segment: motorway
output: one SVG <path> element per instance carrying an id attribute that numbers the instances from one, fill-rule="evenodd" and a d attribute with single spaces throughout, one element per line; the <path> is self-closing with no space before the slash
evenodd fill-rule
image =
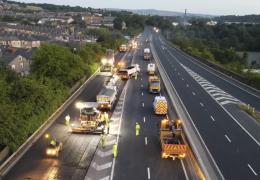
<path id="1" fill-rule="evenodd" d="M 159 58 L 174 87 L 177 91 L 187 110 L 213 158 L 225 179 L 231 180 L 244 179 L 259 179 L 260 171 L 260 125 L 239 109 L 236 103 L 242 101 L 250 104 L 258 108 L 260 107 L 259 97 L 244 90 L 221 78 L 210 70 L 200 65 L 191 58 L 171 47 L 169 45 L 159 33 L 156 33 L 147 28 L 144 34 L 152 36 L 152 42 L 155 48 Z"/>
<path id="2" fill-rule="evenodd" d="M 148 93 L 148 82 L 147 65 L 149 61 L 143 61 L 143 48 L 147 45 L 143 43 L 147 37 L 141 35 L 140 42 L 141 47 L 137 50 L 136 55 L 133 61 L 141 66 L 141 75 L 138 80 L 129 80 L 127 89 L 124 109 L 122 119 L 121 133 L 119 139 L 118 151 L 119 153 L 118 157 L 115 162 L 114 174 L 113 179 L 116 180 L 124 180 L 137 179 L 135 180 L 153 179 L 172 180 L 177 179 L 179 180 L 186 179 L 184 170 L 185 166 L 184 163 L 177 159 L 174 161 L 170 159 L 161 159 L 161 151 L 159 137 L 159 122 L 166 116 L 156 116 L 153 111 L 152 104 L 155 95 Z M 135 135 L 135 122 L 139 122 L 141 126 L 141 132 L 139 137 Z M 173 106 L 170 106 L 172 118 L 176 118 L 176 115 L 173 110 Z"/>
<path id="3" fill-rule="evenodd" d="M 64 180 L 69 179 L 73 179 L 77 180 L 84 179 L 88 168 L 95 152 L 96 147 L 99 142 L 99 135 L 72 134 L 69 132 L 64 120 L 66 115 L 69 114 L 72 119 L 76 119 L 79 115 L 79 110 L 75 106 L 76 101 L 88 101 L 92 102 L 96 101 L 96 95 L 100 90 L 103 85 L 106 78 L 105 76 L 96 75 L 92 80 L 87 83 L 82 92 L 64 111 L 57 119 L 55 122 L 47 131 L 49 133 L 55 138 L 59 141 L 63 142 L 64 146 L 63 150 L 58 158 L 47 158 L 45 155 L 45 151 L 46 145 L 50 142 L 41 137 L 18 162 L 3 179 L 12 180 L 32 179 L 37 180 L 41 179 L 45 180 L 60 179 Z M 116 56 L 116 62 L 123 58 L 124 53 L 118 53 Z"/>

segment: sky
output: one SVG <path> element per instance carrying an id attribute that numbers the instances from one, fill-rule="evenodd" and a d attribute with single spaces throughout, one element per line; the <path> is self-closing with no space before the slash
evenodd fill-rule
<path id="1" fill-rule="evenodd" d="M 217 15 L 237 15 L 256 14 L 260 14 L 260 0 L 17 0 L 15 1 L 25 2 L 46 3 L 62 5 L 66 5 L 75 6 L 77 5 L 85 7 L 102 8 L 109 8 L 132 9 L 154 9 L 163 10 L 176 11 L 183 12 L 186 7 L 189 13 L 195 13 Z"/>

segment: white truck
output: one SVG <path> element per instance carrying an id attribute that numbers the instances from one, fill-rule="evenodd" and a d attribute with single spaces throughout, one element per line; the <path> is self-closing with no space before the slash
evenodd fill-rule
<path id="1" fill-rule="evenodd" d="M 128 79 L 135 75 L 138 75 L 136 74 L 140 73 L 140 68 L 138 64 L 131 64 L 133 65 L 129 66 L 126 68 L 119 70 L 117 74 L 122 78 L 120 79 Z"/>
<path id="2" fill-rule="evenodd" d="M 147 66 L 147 70 L 149 75 L 154 75 L 155 73 L 155 64 L 151 63 L 150 62 Z"/>
<path id="3" fill-rule="evenodd" d="M 144 60 L 150 60 L 151 56 L 151 53 L 149 48 L 145 48 L 144 51 Z"/>
<path id="4" fill-rule="evenodd" d="M 104 86 L 98 94 L 97 93 L 96 99 L 98 104 L 98 108 L 102 110 L 108 110 L 106 109 L 111 110 L 113 107 L 114 103 L 116 99 L 117 93 L 117 87 L 115 86 Z"/>

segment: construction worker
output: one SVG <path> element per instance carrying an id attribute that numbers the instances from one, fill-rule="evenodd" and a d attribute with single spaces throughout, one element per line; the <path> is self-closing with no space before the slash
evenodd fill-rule
<path id="1" fill-rule="evenodd" d="M 57 142 L 57 141 L 53 139 L 54 140 L 51 140 L 50 144 L 54 146 L 56 146 Z"/>
<path id="2" fill-rule="evenodd" d="M 117 143 L 116 142 L 113 146 L 113 154 L 114 158 L 116 158 L 118 153 L 117 147 Z"/>
<path id="3" fill-rule="evenodd" d="M 105 140 L 105 135 L 102 134 L 101 137 L 101 143 L 103 150 L 105 148 L 105 144 L 106 138 Z"/>
<path id="4" fill-rule="evenodd" d="M 106 125 L 109 123 L 109 116 L 107 112 L 104 113 L 104 118 Z"/>
<path id="5" fill-rule="evenodd" d="M 137 80 L 137 78 L 138 74 L 136 72 L 135 74 L 135 80 Z"/>
<path id="6" fill-rule="evenodd" d="M 136 128 L 135 126 L 136 132 L 136 136 L 139 136 L 140 134 L 140 128 L 141 128 L 139 123 L 137 121 L 136 124 Z"/>
<path id="7" fill-rule="evenodd" d="M 70 122 L 70 116 L 68 114 L 65 118 L 65 124 L 68 126 Z"/>

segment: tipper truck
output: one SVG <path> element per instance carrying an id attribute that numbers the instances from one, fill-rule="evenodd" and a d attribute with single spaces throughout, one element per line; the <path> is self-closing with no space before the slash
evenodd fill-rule
<path id="1" fill-rule="evenodd" d="M 180 126 L 180 120 L 177 120 L 173 122 L 168 119 L 162 119 L 160 123 L 160 132 L 161 152 L 161 157 L 164 158 L 169 158 L 169 157 L 175 160 L 175 158 L 183 159 L 186 155 L 188 147 L 187 146 L 183 141 L 182 136 L 182 130 Z"/>
<path id="2" fill-rule="evenodd" d="M 74 122 L 70 125 L 72 134 L 73 133 L 102 133 L 104 130 L 104 123 L 101 117 L 101 112 L 95 108 L 98 106 L 96 102 L 83 102 L 85 103 L 80 103 L 79 109 L 80 107 L 80 117 L 78 120 L 72 121 Z"/>
<path id="3" fill-rule="evenodd" d="M 97 93 L 96 99 L 98 104 L 98 108 L 101 110 L 111 110 L 116 99 L 117 94 L 117 90 L 116 86 L 104 86 L 98 94 Z"/>
<path id="4" fill-rule="evenodd" d="M 150 62 L 147 66 L 147 71 L 149 75 L 154 75 L 155 73 L 155 64 L 151 63 Z"/>
<path id="5" fill-rule="evenodd" d="M 144 51 L 144 60 L 150 60 L 151 56 L 151 53 L 149 48 L 145 48 Z"/>
<path id="6" fill-rule="evenodd" d="M 149 80 L 148 85 L 149 92 L 152 93 L 157 94 L 155 93 L 160 93 L 161 88 L 160 85 L 160 80 L 158 76 L 150 76 L 148 80 Z"/>
<path id="7" fill-rule="evenodd" d="M 163 96 L 157 96 L 154 98 L 153 105 L 153 106 L 155 114 L 162 115 L 166 115 L 168 110 L 168 106 L 166 98 Z"/>
<path id="8" fill-rule="evenodd" d="M 140 72 L 140 68 L 138 64 L 131 64 L 133 65 L 126 67 L 128 68 L 120 69 L 117 73 L 117 75 L 121 77 L 121 79 L 128 79 L 135 75 L 136 75 Z"/>

